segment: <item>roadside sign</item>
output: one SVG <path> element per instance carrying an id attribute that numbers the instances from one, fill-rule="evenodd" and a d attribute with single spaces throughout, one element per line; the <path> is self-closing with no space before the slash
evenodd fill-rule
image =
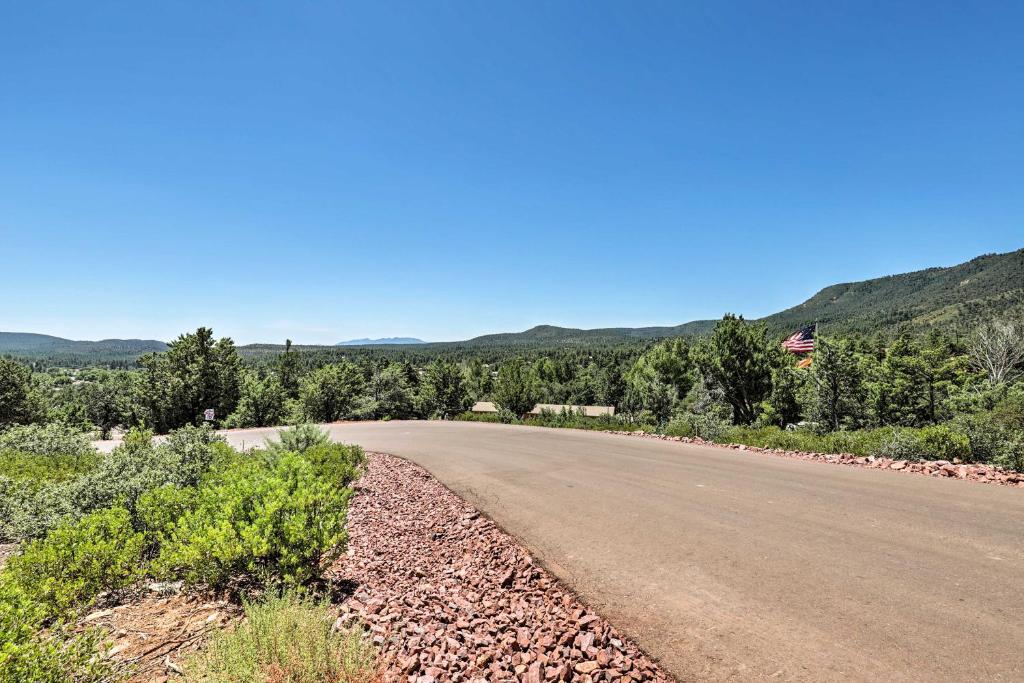
<path id="1" fill-rule="evenodd" d="M 215 409 L 206 409 L 204 412 L 204 421 L 213 421 L 215 417 Z"/>

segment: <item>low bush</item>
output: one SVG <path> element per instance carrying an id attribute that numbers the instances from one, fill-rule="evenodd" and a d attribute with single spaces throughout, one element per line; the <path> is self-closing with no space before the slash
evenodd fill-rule
<path id="1" fill-rule="evenodd" d="M 60 524 L 43 539 L 26 544 L 20 553 L 10 558 L 0 575 L 0 582 L 25 595 L 41 609 L 43 619 L 70 617 L 77 609 L 89 607 L 101 593 L 118 590 L 133 583 L 142 575 L 143 536 L 133 530 L 128 510 L 121 508 L 109 508 L 86 516 L 76 522 Z"/>
<path id="2" fill-rule="evenodd" d="M 997 413 L 990 411 L 961 417 L 955 421 L 956 427 L 966 435 L 972 457 L 977 461 L 987 462 L 1018 471 L 1024 471 L 1024 432 L 1013 429 L 1012 422 L 1008 423 Z"/>
<path id="3" fill-rule="evenodd" d="M 503 421 L 498 413 L 475 413 L 470 411 L 466 411 L 456 415 L 453 419 L 460 421 L 492 423 L 502 423 Z"/>
<path id="4" fill-rule="evenodd" d="M 221 480 L 207 483 L 197 491 L 193 506 L 178 519 L 159 532 L 167 539 L 155 562 L 155 569 L 164 575 L 183 578 L 188 583 L 223 589 L 234 576 L 247 575 L 262 581 L 298 585 L 320 577 L 324 563 L 341 553 L 346 536 L 345 517 L 351 489 L 337 486 L 335 481 L 319 474 L 316 466 L 299 454 L 286 452 L 270 467 L 252 467 L 244 471 L 227 473 Z"/>
<path id="5" fill-rule="evenodd" d="M 63 521 L 80 517 L 80 510 L 72 482 L 52 482 L 41 486 L 27 481 L 0 477 L 0 541 L 9 542 L 40 537 Z"/>
<path id="6" fill-rule="evenodd" d="M 968 435 L 945 424 L 937 424 L 923 427 L 917 430 L 916 437 L 919 447 L 920 455 L 927 459 L 937 459 L 951 461 L 955 459 L 968 462 L 974 459 Z"/>
<path id="7" fill-rule="evenodd" d="M 669 436 L 689 438 L 697 436 L 693 415 L 681 415 L 671 418 L 663 429 L 663 433 Z"/>
<path id="8" fill-rule="evenodd" d="M 361 629 L 336 631 L 333 627 L 335 616 L 333 609 L 294 592 L 287 592 L 279 596 L 270 596 L 265 602 L 245 605 L 246 620 L 233 631 L 219 633 L 210 641 L 209 645 L 185 663 L 185 680 L 194 683 L 264 683 L 272 680 L 293 683 L 362 683 L 374 680 L 376 651 Z"/>
<path id="9" fill-rule="evenodd" d="M 0 452 L 11 451 L 41 456 L 71 456 L 90 455 L 95 453 L 88 434 L 78 429 L 58 423 L 49 423 L 44 425 L 35 424 L 14 426 L 0 432 Z"/>
<path id="10" fill-rule="evenodd" d="M 165 444 L 153 445 L 150 432 L 134 430 L 127 435 L 123 444 L 74 479 L 39 482 L 0 476 L 0 513 L 0 539 L 17 540 L 40 537 L 63 521 L 75 519 L 118 503 L 134 513 L 137 500 L 145 492 L 161 486 L 195 486 L 208 470 L 220 460 L 233 458 L 235 453 L 222 438 L 207 427 L 187 427 L 170 434 Z"/>
<path id="11" fill-rule="evenodd" d="M 318 426 L 311 424 L 300 424 L 288 429 L 280 431 L 277 440 L 267 441 L 265 449 L 268 453 L 277 454 L 275 453 L 290 452 L 302 453 L 315 446 L 324 446 L 331 443 L 329 434 Z"/>
<path id="12" fill-rule="evenodd" d="M 366 460 L 364 451 L 360 446 L 346 444 L 331 443 L 309 447 L 301 454 L 312 465 L 318 476 L 325 479 L 333 485 L 340 488 L 349 486 L 358 476 Z"/>
<path id="13" fill-rule="evenodd" d="M 53 626 L 45 632 L 41 632 L 44 616 L 40 606 L 8 582 L 0 582 L 0 683 L 65 683 L 70 680 L 79 683 L 97 683 L 111 680 L 113 671 L 109 660 L 95 656 L 102 645 L 101 635 L 95 630 L 72 634 L 62 625 Z"/>
<path id="14" fill-rule="evenodd" d="M 83 454 L 50 454 L 44 455 L 21 451 L 0 451 L 0 476 L 22 482 L 31 489 L 38 489 L 49 483 L 57 483 L 74 479 L 94 469 L 101 461 L 101 456 L 95 452 Z"/>
<path id="15" fill-rule="evenodd" d="M 922 448 L 912 429 L 895 427 L 886 429 L 887 434 L 870 454 L 877 457 L 883 457 L 895 460 L 913 460 L 921 458 Z"/>

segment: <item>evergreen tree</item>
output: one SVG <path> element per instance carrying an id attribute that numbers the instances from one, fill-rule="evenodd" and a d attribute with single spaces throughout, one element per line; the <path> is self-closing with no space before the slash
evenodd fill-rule
<path id="1" fill-rule="evenodd" d="M 470 399 L 463 374 L 459 366 L 453 362 L 444 360 L 437 360 L 427 366 L 421 381 L 421 399 L 427 413 L 436 415 L 442 419 L 449 419 L 468 409 Z"/>
<path id="2" fill-rule="evenodd" d="M 517 416 L 521 416 L 532 410 L 538 400 L 538 392 L 529 368 L 522 359 L 516 358 L 502 364 L 498 371 L 493 390 L 494 402 L 501 408 L 508 411 Z"/>
<path id="3" fill-rule="evenodd" d="M 815 419 L 825 425 L 831 430 L 837 430 L 845 425 L 855 423 L 863 414 L 863 404 L 866 393 L 861 364 L 852 349 L 850 344 L 844 341 L 834 341 L 820 337 L 816 341 L 812 374 L 815 386 Z"/>
<path id="4" fill-rule="evenodd" d="M 43 407 L 39 396 L 34 390 L 31 369 L 11 359 L 0 358 L 0 429 L 15 424 L 25 424 L 42 419 L 43 415 Z"/>
<path id="5" fill-rule="evenodd" d="M 364 388 L 364 378 L 358 367 L 348 361 L 324 366 L 313 371 L 300 381 L 299 400 L 304 418 L 313 422 L 332 422 L 352 416 L 357 399 Z"/>
<path id="6" fill-rule="evenodd" d="M 268 373 L 262 377 L 253 372 L 246 372 L 241 385 L 241 397 L 236 410 L 226 421 L 230 427 L 260 427 L 278 425 L 285 421 L 286 393 L 278 377 Z"/>
<path id="7" fill-rule="evenodd" d="M 749 424 L 757 417 L 758 405 L 770 394 L 772 387 L 772 369 L 781 363 L 781 353 L 779 345 L 769 339 L 765 325 L 750 325 L 740 316 L 727 314 L 716 325 L 710 337 L 702 342 L 695 348 L 693 356 L 696 365 L 706 382 L 721 389 L 725 400 L 733 407 L 733 421 L 737 424 Z"/>
<path id="8" fill-rule="evenodd" d="M 407 382 L 405 370 L 401 364 L 394 363 L 374 372 L 366 386 L 366 393 L 359 411 L 361 415 L 371 419 L 404 419 L 410 417 L 413 413 L 413 396 Z"/>
<path id="9" fill-rule="evenodd" d="M 278 357 L 278 375 L 280 380 L 280 384 L 287 398 L 293 399 L 298 397 L 299 381 L 300 376 L 299 363 L 299 356 L 296 352 L 292 350 L 292 340 L 286 339 L 284 352 Z"/>

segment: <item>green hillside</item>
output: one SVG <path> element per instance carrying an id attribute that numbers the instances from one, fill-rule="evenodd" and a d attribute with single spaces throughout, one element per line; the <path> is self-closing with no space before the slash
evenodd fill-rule
<path id="1" fill-rule="evenodd" d="M 144 353 L 164 351 L 167 347 L 166 343 L 155 340 L 127 339 L 109 339 L 97 341 L 85 341 L 71 340 L 49 335 L 11 332 L 0 332 L 0 354 L 29 358 L 38 358 L 57 359 L 68 362 L 75 361 L 86 363 L 99 361 L 126 360 L 133 360 Z"/>
<path id="2" fill-rule="evenodd" d="M 981 319 L 994 316 L 1024 314 L 1024 248 L 1010 253 L 985 255 L 952 267 L 935 268 L 827 287 L 799 305 L 759 319 L 780 335 L 804 325 L 819 323 L 824 329 L 835 332 L 869 332 L 890 330 L 905 323 L 919 330 L 935 326 L 947 328 L 968 328 Z M 711 320 L 699 320 L 672 327 L 612 328 L 586 330 L 539 325 L 524 332 L 486 335 L 462 342 L 463 346 L 522 346 L 606 344 L 678 336 L 698 336 L 710 330 L 715 322 Z"/>
<path id="3" fill-rule="evenodd" d="M 773 329 L 782 331 L 817 322 L 830 330 L 840 332 L 885 330 L 904 323 L 919 329 L 933 326 L 968 328 L 982 318 L 1024 312 L 1024 248 L 1011 253 L 984 255 L 953 267 L 928 269 L 852 283 L 836 284 L 822 290 L 803 303 L 762 319 Z"/>
<path id="4" fill-rule="evenodd" d="M 782 335 L 803 325 L 819 323 L 826 332 L 837 333 L 887 331 L 905 323 L 918 330 L 936 327 L 967 330 L 983 318 L 1007 315 L 1024 315 L 1024 249 L 1008 253 L 984 255 L 953 267 L 935 268 L 826 287 L 801 304 L 760 319 L 774 332 Z M 457 356 L 486 354 L 498 349 L 539 349 L 622 345 L 667 337 L 703 335 L 713 327 L 714 320 L 698 320 L 676 326 L 582 329 L 540 325 L 522 332 L 490 334 L 463 341 L 404 344 L 380 344 L 381 339 L 370 345 L 296 346 L 296 350 L 332 358 L 355 352 L 385 355 L 403 353 L 413 357 L 433 357 L 439 353 Z M 131 340 L 74 341 L 46 335 L 0 332 L 0 354 L 56 360 L 66 364 L 133 360 L 144 353 L 165 350 L 165 343 L 153 340 Z M 284 347 L 276 344 L 253 344 L 240 347 L 243 356 L 259 358 L 278 354 Z"/>

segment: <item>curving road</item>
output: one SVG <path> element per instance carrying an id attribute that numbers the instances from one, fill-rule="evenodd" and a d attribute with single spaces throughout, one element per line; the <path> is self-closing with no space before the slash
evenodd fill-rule
<path id="1" fill-rule="evenodd" d="M 1024 680 L 1024 491 L 975 483 L 801 461 L 729 450 L 579 431 L 450 422 L 389 422 L 328 425 L 335 439 L 414 460 L 523 541 L 546 566 L 683 680 L 916 681 Z M 227 433 L 234 445 L 254 446 L 274 430 L 246 430 Z"/>

